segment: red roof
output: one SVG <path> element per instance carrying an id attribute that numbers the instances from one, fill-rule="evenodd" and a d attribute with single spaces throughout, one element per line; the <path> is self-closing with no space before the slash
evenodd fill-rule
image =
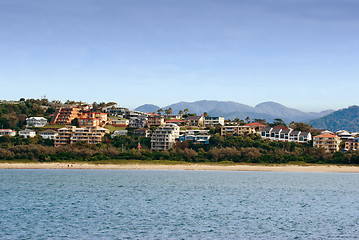
<path id="1" fill-rule="evenodd" d="M 244 126 L 259 127 L 264 127 L 267 126 L 260 123 L 256 122 L 252 122 L 252 123 L 245 124 Z"/>

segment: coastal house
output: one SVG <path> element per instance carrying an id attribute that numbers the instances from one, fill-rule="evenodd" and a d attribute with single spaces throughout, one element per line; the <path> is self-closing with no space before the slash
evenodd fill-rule
<path id="1" fill-rule="evenodd" d="M 339 151 L 341 140 L 337 135 L 331 134 L 320 134 L 322 135 L 314 136 L 313 139 L 313 146 L 317 148 L 324 148 L 326 152 L 334 152 Z"/>
<path id="2" fill-rule="evenodd" d="M 180 142 L 186 141 L 191 141 L 196 144 L 209 144 L 209 141 L 211 136 L 209 134 L 208 136 L 209 130 L 186 130 L 182 131 L 181 129 L 179 139 Z"/>
<path id="3" fill-rule="evenodd" d="M 54 140 L 55 138 L 58 134 L 56 131 L 48 129 L 48 130 L 43 131 L 38 134 L 44 139 L 50 139 Z"/>
<path id="4" fill-rule="evenodd" d="M 204 126 L 206 127 L 215 126 L 219 125 L 224 126 L 224 117 L 205 117 L 204 120 Z"/>
<path id="5" fill-rule="evenodd" d="M 128 130 L 115 130 L 111 136 L 112 138 L 116 136 L 124 136 L 128 134 Z"/>
<path id="6" fill-rule="evenodd" d="M 132 131 L 133 135 L 144 137 L 150 137 L 151 135 L 151 131 L 148 129 L 143 128 L 141 129 L 135 129 Z"/>
<path id="7" fill-rule="evenodd" d="M 202 116 L 189 116 L 184 120 L 186 121 L 186 125 L 191 126 L 195 126 L 200 127 L 204 125 L 204 117 Z"/>
<path id="8" fill-rule="evenodd" d="M 118 127 L 126 127 L 128 126 L 130 121 L 127 119 L 114 119 L 116 120 L 111 120 L 110 123 L 110 125 Z"/>
<path id="9" fill-rule="evenodd" d="M 19 131 L 19 135 L 25 138 L 32 138 L 36 136 L 36 132 L 30 129 L 27 129 Z"/>
<path id="10" fill-rule="evenodd" d="M 339 130 L 341 131 L 337 131 L 336 134 L 338 136 L 342 139 L 340 140 L 353 140 L 355 137 L 355 135 L 354 135 L 349 132 L 345 130 Z"/>
<path id="11" fill-rule="evenodd" d="M 147 125 L 148 127 L 155 126 L 159 126 L 164 124 L 165 120 L 164 121 L 164 116 L 155 114 L 150 114 L 147 118 Z"/>
<path id="12" fill-rule="evenodd" d="M 165 124 L 170 123 L 175 124 L 179 126 L 180 126 L 185 123 L 185 120 L 175 119 L 169 119 L 168 121 L 167 119 L 165 123 L 167 123 Z"/>
<path id="13" fill-rule="evenodd" d="M 12 137 L 16 135 L 16 131 L 11 129 L 0 129 L 0 137 L 3 136 L 10 136 Z"/>
<path id="14" fill-rule="evenodd" d="M 172 147 L 175 143 L 179 136 L 180 127 L 178 125 L 174 124 L 167 124 L 165 125 L 159 126 L 156 130 L 152 135 L 151 140 L 151 149 L 153 150 L 160 151 L 168 149 Z"/>
<path id="15" fill-rule="evenodd" d="M 294 131 L 293 129 L 285 127 L 273 127 L 275 128 L 270 127 L 266 127 L 261 130 L 260 134 L 263 140 L 264 139 L 268 139 L 272 141 L 293 142 L 303 143 L 307 143 L 312 140 L 312 136 L 310 132 L 308 132 Z"/>
<path id="16" fill-rule="evenodd" d="M 29 117 L 31 118 L 26 118 L 26 123 L 27 123 L 26 127 L 43 127 L 48 124 L 48 122 L 46 118 L 42 117 Z"/>
<path id="17" fill-rule="evenodd" d="M 147 122 L 147 117 L 143 116 L 139 116 L 135 117 L 131 117 L 129 120 L 129 126 L 133 128 L 144 128 L 146 126 Z"/>
<path id="18" fill-rule="evenodd" d="M 127 108 L 122 107 L 118 105 L 113 105 L 106 107 L 104 110 L 104 112 L 108 113 L 108 115 L 112 116 L 123 117 L 123 116 L 127 110 L 128 111 L 130 110 Z"/>

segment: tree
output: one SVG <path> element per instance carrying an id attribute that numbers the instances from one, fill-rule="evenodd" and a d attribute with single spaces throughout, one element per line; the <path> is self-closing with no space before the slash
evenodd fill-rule
<path id="1" fill-rule="evenodd" d="M 182 118 L 183 112 L 183 111 L 181 109 L 178 113 Z"/>
<path id="2" fill-rule="evenodd" d="M 254 119 L 254 121 L 260 123 L 264 125 L 267 125 L 267 123 L 265 119 Z"/>
<path id="3" fill-rule="evenodd" d="M 296 131 L 309 132 L 311 131 L 312 127 L 312 126 L 302 122 L 293 122 L 291 123 L 290 123 L 289 127 Z"/>
<path id="4" fill-rule="evenodd" d="M 189 109 L 187 108 L 186 109 L 185 107 L 184 112 L 186 115 L 189 113 Z"/>
<path id="5" fill-rule="evenodd" d="M 78 118 L 74 118 L 71 122 L 71 125 L 78 127 L 79 127 L 79 122 Z"/>
<path id="6" fill-rule="evenodd" d="M 271 124 L 272 128 L 274 126 L 286 126 L 285 122 L 281 119 L 279 118 L 275 118 L 277 119 L 274 119 L 273 123 Z"/>
<path id="7" fill-rule="evenodd" d="M 209 117 L 209 114 L 206 112 L 204 112 L 203 116 L 204 114 L 204 117 Z"/>
<path id="8" fill-rule="evenodd" d="M 250 121 L 250 117 L 247 116 L 245 119 L 245 120 L 248 124 Z"/>
<path id="9" fill-rule="evenodd" d="M 161 108 L 157 110 L 158 114 L 161 115 L 163 115 L 161 113 L 165 111 Z"/>

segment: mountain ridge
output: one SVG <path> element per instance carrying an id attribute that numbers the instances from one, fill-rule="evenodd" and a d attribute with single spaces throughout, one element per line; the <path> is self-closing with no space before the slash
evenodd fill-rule
<path id="1" fill-rule="evenodd" d="M 305 122 L 322 117 L 335 111 L 333 110 L 327 110 L 319 112 L 304 112 L 293 108 L 289 108 L 281 104 L 271 101 L 263 102 L 258 104 L 254 107 L 244 104 L 232 101 L 203 100 L 198 100 L 200 101 L 188 102 L 183 101 L 166 106 L 161 109 L 172 108 L 174 114 L 177 114 L 181 110 L 188 108 L 190 113 L 202 114 L 206 112 L 211 116 L 221 116 L 232 120 L 237 117 L 241 119 L 248 117 L 252 119 L 258 118 L 262 118 L 269 122 L 274 120 L 276 118 L 280 118 L 287 122 L 296 121 Z M 156 112 L 161 107 L 151 104 L 146 104 L 134 109 L 143 112 L 152 112 L 154 108 Z"/>

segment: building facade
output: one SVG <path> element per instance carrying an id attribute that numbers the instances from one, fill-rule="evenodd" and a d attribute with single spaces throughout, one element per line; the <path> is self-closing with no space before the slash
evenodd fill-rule
<path id="1" fill-rule="evenodd" d="M 326 152 L 334 152 L 339 151 L 341 140 L 337 135 L 331 134 L 321 134 L 323 135 L 314 136 L 313 141 L 313 146 L 317 148 L 324 148 Z"/>
<path id="2" fill-rule="evenodd" d="M 71 121 L 75 119 L 75 118 L 79 118 L 80 116 L 79 108 L 75 107 L 68 107 L 66 108 L 60 108 L 56 110 L 50 122 L 50 124 L 55 124 L 64 125 L 71 124 Z"/>
<path id="3" fill-rule="evenodd" d="M 46 118 L 42 117 L 31 117 L 26 119 L 27 126 L 25 127 L 43 127 L 48 124 L 48 122 Z"/>
<path id="4" fill-rule="evenodd" d="M 3 136 L 12 136 L 10 137 L 16 136 L 16 131 L 11 129 L 0 129 L 0 137 Z"/>
<path id="5" fill-rule="evenodd" d="M 224 117 L 205 117 L 204 119 L 204 123 L 205 127 L 215 126 L 219 125 L 224 126 Z"/>
<path id="6" fill-rule="evenodd" d="M 19 135 L 25 138 L 32 138 L 36 136 L 36 132 L 32 130 L 28 129 L 23 130 L 19 131 Z"/>
<path id="7" fill-rule="evenodd" d="M 354 138 L 356 139 L 349 140 L 345 142 L 345 150 L 350 151 L 358 150 L 359 148 L 359 138 Z"/>
<path id="8" fill-rule="evenodd" d="M 158 127 L 156 130 L 152 135 L 151 140 L 151 149 L 156 151 L 160 151 L 168 149 L 172 147 L 175 143 L 179 136 L 180 127 L 178 125 L 174 124 L 168 124 Z"/>
<path id="9" fill-rule="evenodd" d="M 226 126 L 222 126 L 221 129 L 221 136 L 237 136 L 244 135 L 255 134 L 256 132 L 255 128 L 254 127 L 246 126 L 241 126 L 230 125 Z"/>
<path id="10" fill-rule="evenodd" d="M 54 140 L 58 134 L 56 131 L 48 129 L 48 130 L 43 131 L 38 134 L 44 139 L 50 139 Z"/>

